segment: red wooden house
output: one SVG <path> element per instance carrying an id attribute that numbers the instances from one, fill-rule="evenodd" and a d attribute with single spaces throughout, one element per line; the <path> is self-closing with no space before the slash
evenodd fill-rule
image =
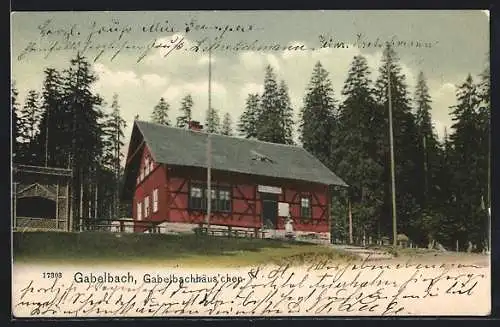
<path id="1" fill-rule="evenodd" d="M 284 219 L 290 212 L 296 233 L 319 233 L 329 238 L 330 198 L 329 194 L 330 186 L 347 186 L 344 182 L 313 156 L 301 147 L 271 143 L 248 139 L 211 134 L 211 225 L 219 225 L 254 228 L 267 228 L 282 231 L 284 227 Z M 124 198 L 133 201 L 133 219 L 139 221 L 151 221 L 168 226 L 186 226 L 192 228 L 205 221 L 207 209 L 207 134 L 200 130 L 201 126 L 194 124 L 191 129 L 182 129 L 135 120 L 126 160 Z"/>

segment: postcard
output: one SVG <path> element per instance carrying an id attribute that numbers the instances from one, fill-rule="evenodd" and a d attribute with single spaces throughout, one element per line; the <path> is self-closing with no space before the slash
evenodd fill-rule
<path id="1" fill-rule="evenodd" d="M 425 11 L 339 11 L 285 11 L 15 12 L 11 13 L 12 75 L 12 318 L 36 318 L 217 317 L 456 316 L 490 315 L 491 307 L 490 236 L 491 232 L 489 14 L 487 10 Z"/>

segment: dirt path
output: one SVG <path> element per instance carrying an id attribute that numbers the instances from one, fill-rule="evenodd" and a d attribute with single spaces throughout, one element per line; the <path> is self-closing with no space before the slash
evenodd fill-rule
<path id="1" fill-rule="evenodd" d="M 374 261 L 381 261 L 394 263 L 412 261 L 417 262 L 434 264 L 451 263 L 456 263 L 480 266 L 485 267 L 490 265 L 490 255 L 484 254 L 457 252 L 453 252 L 449 251 L 445 252 L 423 250 L 423 249 L 412 251 L 410 249 L 402 251 L 398 256 L 395 256 L 389 252 L 383 250 L 366 248 L 358 246 L 344 245 L 331 245 L 332 248 L 348 252 L 358 256 L 363 260 Z"/>

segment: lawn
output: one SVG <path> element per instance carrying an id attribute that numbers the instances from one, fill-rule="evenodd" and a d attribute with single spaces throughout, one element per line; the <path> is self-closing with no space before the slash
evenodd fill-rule
<path id="1" fill-rule="evenodd" d="M 355 258 L 346 252 L 325 246 L 306 243 L 263 239 L 230 238 L 188 235 L 144 234 L 135 233 L 123 234 L 100 232 L 67 233 L 63 232 L 29 232 L 23 233 L 15 232 L 13 242 L 14 262 L 32 262 L 86 264 L 99 263 L 128 264 L 133 263 L 156 264 L 174 264 L 193 266 L 242 266 L 271 263 L 279 263 L 302 264 L 313 260 L 324 259 L 335 261 L 345 261 Z"/>

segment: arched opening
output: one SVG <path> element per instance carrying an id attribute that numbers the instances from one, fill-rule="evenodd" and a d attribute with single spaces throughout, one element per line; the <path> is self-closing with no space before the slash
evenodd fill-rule
<path id="1" fill-rule="evenodd" d="M 36 196 L 32 197 L 25 197 L 17 199 L 16 209 L 16 213 L 17 217 L 30 217 L 39 218 L 56 219 L 56 201 L 47 198 Z"/>

